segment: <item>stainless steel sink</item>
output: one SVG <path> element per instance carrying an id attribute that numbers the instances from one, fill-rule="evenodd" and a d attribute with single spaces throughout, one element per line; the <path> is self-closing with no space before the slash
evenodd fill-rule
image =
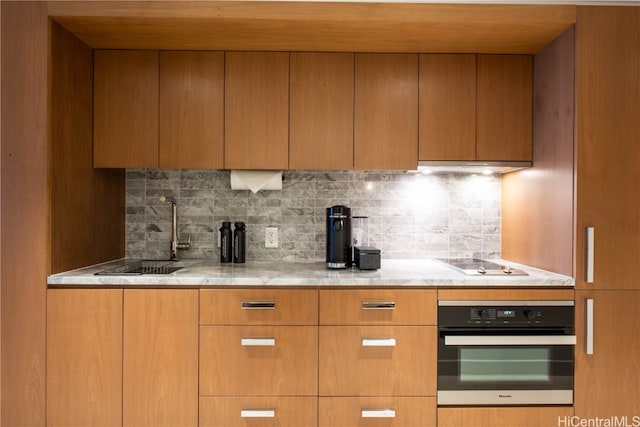
<path id="1" fill-rule="evenodd" d="M 137 261 L 127 262 L 123 265 L 117 266 L 95 273 L 95 275 L 103 275 L 122 276 L 154 274 L 158 275 L 169 274 L 174 272 L 183 268 L 183 267 L 175 265 L 175 262 L 171 261 L 145 260 L 141 260 Z"/>

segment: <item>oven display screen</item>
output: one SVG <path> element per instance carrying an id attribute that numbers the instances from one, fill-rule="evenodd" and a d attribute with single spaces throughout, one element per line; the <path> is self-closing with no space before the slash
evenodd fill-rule
<path id="1" fill-rule="evenodd" d="M 500 318 L 511 318 L 515 317 L 515 312 L 514 310 L 504 309 L 500 309 L 498 310 L 497 311 L 497 317 Z"/>

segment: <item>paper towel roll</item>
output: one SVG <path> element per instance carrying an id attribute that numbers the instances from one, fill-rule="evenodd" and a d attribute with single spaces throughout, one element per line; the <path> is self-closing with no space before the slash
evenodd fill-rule
<path id="1" fill-rule="evenodd" d="M 254 194 L 261 190 L 282 190 L 282 171 L 272 171 L 230 170 L 230 184 L 232 190 L 251 190 Z"/>

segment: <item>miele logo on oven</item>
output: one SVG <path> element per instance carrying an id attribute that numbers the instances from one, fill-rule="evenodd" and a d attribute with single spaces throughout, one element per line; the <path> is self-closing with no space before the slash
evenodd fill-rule
<path id="1" fill-rule="evenodd" d="M 512 398 L 512 395 L 508 395 L 500 394 L 497 396 L 500 398 Z"/>

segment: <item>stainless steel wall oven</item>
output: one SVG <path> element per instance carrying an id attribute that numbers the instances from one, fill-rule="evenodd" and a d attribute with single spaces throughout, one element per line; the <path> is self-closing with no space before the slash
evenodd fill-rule
<path id="1" fill-rule="evenodd" d="M 438 301 L 439 342 L 438 347 L 438 405 L 510 405 L 533 404 L 573 404 L 574 349 L 576 341 L 574 330 L 574 301 Z"/>

